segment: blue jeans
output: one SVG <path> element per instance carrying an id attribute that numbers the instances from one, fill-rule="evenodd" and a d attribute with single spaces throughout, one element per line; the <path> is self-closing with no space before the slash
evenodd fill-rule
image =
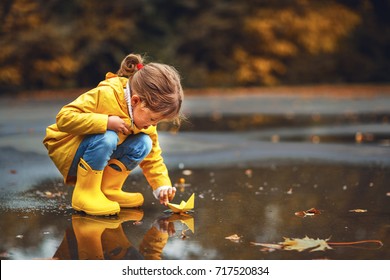
<path id="1" fill-rule="evenodd" d="M 152 139 L 146 134 L 142 133 L 129 135 L 124 142 L 117 146 L 119 139 L 115 131 L 108 130 L 102 134 L 97 134 L 87 135 L 80 144 L 74 158 L 69 172 L 69 176 L 77 176 L 77 167 L 81 157 L 83 158 L 93 170 L 103 170 L 110 159 L 116 159 L 122 162 L 126 166 L 127 170 L 132 170 L 150 153 L 152 146 Z M 118 169 L 114 164 L 113 168 Z"/>

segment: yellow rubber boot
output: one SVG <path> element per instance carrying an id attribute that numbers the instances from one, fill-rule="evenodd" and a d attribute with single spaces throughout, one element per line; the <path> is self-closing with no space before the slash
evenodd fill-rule
<path id="1" fill-rule="evenodd" d="M 120 207 L 118 203 L 110 200 L 105 196 L 101 190 L 101 186 L 103 171 L 98 171 L 92 170 L 90 166 L 81 158 L 78 166 L 77 179 L 75 187 L 72 198 L 72 206 L 75 210 L 84 212 L 91 215 L 112 215 L 116 214 L 120 212 Z"/>
<path id="2" fill-rule="evenodd" d="M 130 173 L 126 168 L 123 163 L 115 159 L 111 159 L 108 164 L 105 168 L 103 173 L 102 186 L 102 191 L 108 199 L 118 202 L 120 206 L 125 208 L 138 207 L 142 205 L 144 201 L 143 195 L 140 193 L 131 193 L 122 191 L 122 187 L 125 181 Z M 121 171 L 116 170 L 109 165 L 114 164 L 119 167 Z"/>

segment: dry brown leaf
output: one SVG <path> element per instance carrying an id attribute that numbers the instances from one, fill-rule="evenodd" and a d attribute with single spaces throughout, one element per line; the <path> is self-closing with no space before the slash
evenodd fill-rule
<path id="1" fill-rule="evenodd" d="M 246 169 L 245 171 L 245 175 L 249 178 L 251 178 L 253 173 L 252 169 Z"/>
<path id="2" fill-rule="evenodd" d="M 349 212 L 362 213 L 364 213 L 368 211 L 369 210 L 363 209 L 353 209 L 349 210 Z"/>
<path id="3" fill-rule="evenodd" d="M 236 234 L 231 235 L 224 238 L 233 242 L 239 242 L 241 238 L 241 237 Z"/>
<path id="4" fill-rule="evenodd" d="M 179 178 L 178 183 L 179 184 L 185 184 L 185 178 L 181 178 L 183 177 Z"/>
<path id="5" fill-rule="evenodd" d="M 186 187 L 189 187 L 190 185 L 191 184 L 187 184 L 185 178 L 182 177 L 178 179 L 177 183 L 174 184 L 175 187 L 179 189 L 180 192 L 184 192 Z"/>
<path id="6" fill-rule="evenodd" d="M 183 170 L 182 173 L 183 175 L 188 176 L 192 175 L 192 170 L 186 169 L 187 170 Z"/>
<path id="7" fill-rule="evenodd" d="M 49 191 L 45 191 L 43 192 L 39 191 L 34 192 L 39 196 L 43 198 L 62 198 L 67 195 L 67 192 L 65 192 L 59 191 L 54 193 Z"/>
<path id="8" fill-rule="evenodd" d="M 297 216 L 304 217 L 309 216 L 313 216 L 321 214 L 321 211 L 320 211 L 315 208 L 310 208 L 310 209 L 303 211 L 295 212 L 296 217 Z"/>

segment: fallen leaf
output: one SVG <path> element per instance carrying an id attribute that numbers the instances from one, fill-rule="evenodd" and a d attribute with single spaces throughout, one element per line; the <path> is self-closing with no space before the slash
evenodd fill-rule
<path id="1" fill-rule="evenodd" d="M 324 251 L 327 249 L 332 249 L 327 243 L 328 239 L 313 239 L 306 236 L 306 237 L 302 239 L 296 238 L 285 238 L 284 236 L 284 241 L 277 244 L 257 243 L 252 242 L 250 243 L 257 246 L 261 246 L 273 249 L 288 250 L 295 250 L 301 252 L 307 250 L 311 252 L 318 251 Z"/>
<path id="2" fill-rule="evenodd" d="M 280 136 L 275 134 L 276 135 L 272 135 L 271 140 L 272 143 L 278 143 L 280 140 Z"/>
<path id="3" fill-rule="evenodd" d="M 182 177 L 178 179 L 177 183 L 174 184 L 175 187 L 178 188 L 180 192 L 184 192 L 186 187 L 189 187 L 190 185 L 191 184 L 186 184 L 186 182 L 185 178 Z"/>
<path id="4" fill-rule="evenodd" d="M 251 178 L 253 173 L 252 170 L 253 169 L 246 169 L 245 171 L 245 175 L 249 178 Z"/>
<path id="5" fill-rule="evenodd" d="M 327 249 L 332 249 L 327 243 L 328 239 L 325 240 L 317 238 L 318 239 L 313 239 L 306 236 L 306 237 L 302 239 L 296 238 L 283 238 L 286 240 L 282 243 L 284 251 L 285 250 L 296 250 L 300 252 L 305 250 L 309 250 L 310 252 L 319 251 L 324 251 Z"/>
<path id="6" fill-rule="evenodd" d="M 64 192 L 60 191 L 53 193 L 49 191 L 47 191 L 43 192 L 39 191 L 34 192 L 39 196 L 43 198 L 64 198 L 67 193 L 68 192 Z"/>
<path id="7" fill-rule="evenodd" d="M 241 237 L 236 234 L 233 234 L 233 235 L 225 237 L 225 239 L 229 240 L 233 242 L 239 242 L 241 238 Z"/>
<path id="8" fill-rule="evenodd" d="M 274 250 L 295 250 L 299 252 L 306 251 L 312 252 L 317 251 L 324 251 L 328 249 L 334 249 L 330 246 L 354 246 L 358 248 L 369 248 L 366 246 L 370 246 L 372 248 L 373 245 L 377 245 L 377 249 L 382 248 L 383 244 L 380 240 L 366 240 L 347 242 L 327 242 L 331 238 L 325 239 L 314 239 L 306 236 L 303 238 L 285 238 L 284 236 L 284 241 L 276 244 L 272 243 L 261 243 L 251 242 L 252 245 L 265 247 L 260 250 L 270 252 Z M 363 243 L 366 247 L 360 247 Z"/>
<path id="9" fill-rule="evenodd" d="M 187 169 L 185 170 L 184 171 L 183 169 L 182 174 L 186 176 L 190 176 L 192 173 L 192 171 Z"/>
<path id="10" fill-rule="evenodd" d="M 304 211 L 300 211 L 294 213 L 296 214 L 294 215 L 302 217 L 318 215 L 321 214 L 321 211 L 320 211 L 315 208 L 311 208 L 309 209 Z"/>
<path id="11" fill-rule="evenodd" d="M 351 209 L 353 210 L 349 210 L 349 212 L 362 213 L 364 213 L 368 211 L 369 210 L 363 209 Z"/>
<path id="12" fill-rule="evenodd" d="M 181 184 L 185 184 L 185 178 L 181 178 L 183 177 L 179 178 L 178 183 Z"/>
<path id="13" fill-rule="evenodd" d="M 311 138 L 311 142 L 315 144 L 321 143 L 320 142 L 320 137 L 317 135 L 312 135 Z"/>

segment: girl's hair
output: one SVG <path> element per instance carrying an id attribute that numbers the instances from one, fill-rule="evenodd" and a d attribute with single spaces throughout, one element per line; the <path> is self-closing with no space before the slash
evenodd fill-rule
<path id="1" fill-rule="evenodd" d="M 165 64 L 155 63 L 150 63 L 143 65 L 143 58 L 137 54 L 130 54 L 125 57 L 121 63 L 120 69 L 117 72 L 118 76 L 129 78 L 132 92 L 136 93 L 147 108 L 156 113 L 160 113 L 165 119 L 173 120 L 176 125 L 179 126 L 182 118 L 184 118 L 180 111 L 184 95 L 180 80 L 180 76 L 177 70 L 173 67 Z"/>

